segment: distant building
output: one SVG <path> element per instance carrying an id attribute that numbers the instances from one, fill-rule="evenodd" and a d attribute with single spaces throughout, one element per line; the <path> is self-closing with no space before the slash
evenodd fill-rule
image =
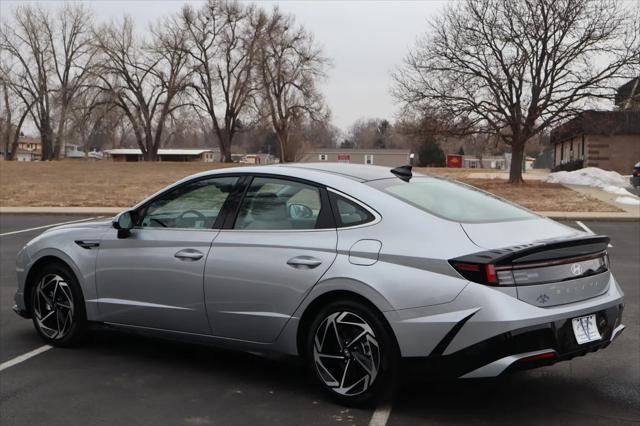
<path id="1" fill-rule="evenodd" d="M 619 87 L 615 97 L 615 102 L 618 110 L 610 111 L 596 111 L 590 110 L 584 111 L 571 120 L 552 130 L 551 135 L 551 142 L 554 154 L 554 168 L 567 163 L 581 161 L 584 168 L 591 166 L 616 171 L 622 174 L 629 174 L 633 168 L 634 164 L 640 161 L 640 76 Z"/>
<path id="2" fill-rule="evenodd" d="M 69 159 L 88 160 L 102 160 L 104 157 L 103 153 L 94 149 L 86 153 L 82 150 L 80 145 L 76 144 L 66 143 L 65 146 L 65 158 Z"/>
<path id="3" fill-rule="evenodd" d="M 276 158 L 270 154 L 260 153 L 254 154 L 241 154 L 238 159 L 235 155 L 231 155 L 235 162 L 244 164 L 261 165 L 266 165 L 273 164 L 277 162 Z"/>
<path id="4" fill-rule="evenodd" d="M 214 162 L 216 158 L 219 158 L 219 151 L 210 149 L 158 149 L 158 155 L 159 161 L 196 162 Z M 105 151 L 106 156 L 117 162 L 134 162 L 143 160 L 143 156 L 140 149 L 134 149 L 125 148 L 121 149 L 114 149 Z"/>
<path id="5" fill-rule="evenodd" d="M 363 164 L 378 165 L 392 167 L 396 167 L 410 164 L 410 150 L 406 149 L 351 149 L 329 148 L 314 148 L 303 153 L 300 162 L 338 162 L 358 164 Z"/>
<path id="6" fill-rule="evenodd" d="M 640 159 L 640 111 L 584 111 L 575 118 L 556 128 L 551 133 L 551 142 L 554 148 L 554 167 L 577 160 L 581 160 L 584 167 L 594 166 L 607 170 L 613 170 L 623 174 L 629 174 L 633 167 Z"/>
<path id="7" fill-rule="evenodd" d="M 25 137 L 20 137 L 18 141 L 18 147 L 16 153 L 16 161 L 37 161 L 41 159 L 41 141 L 39 138 Z"/>

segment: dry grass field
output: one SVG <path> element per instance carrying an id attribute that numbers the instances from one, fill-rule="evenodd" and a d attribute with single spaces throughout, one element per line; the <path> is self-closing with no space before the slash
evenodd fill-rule
<path id="1" fill-rule="evenodd" d="M 152 163 L 115 163 L 110 161 L 92 162 L 71 161 L 51 162 L 0 162 L 0 206 L 34 207 L 51 206 L 66 207 L 73 206 L 96 207 L 127 207 L 134 204 L 180 178 L 203 171 L 228 166 L 220 163 L 192 163 L 174 162 Z M 537 211 L 621 211 L 599 200 L 592 199 L 560 185 L 533 181 L 515 187 L 503 180 L 493 179 L 471 179 L 467 177 L 469 170 L 435 169 L 422 169 L 424 171 L 460 180 Z M 474 174 L 483 170 L 473 169 Z"/>

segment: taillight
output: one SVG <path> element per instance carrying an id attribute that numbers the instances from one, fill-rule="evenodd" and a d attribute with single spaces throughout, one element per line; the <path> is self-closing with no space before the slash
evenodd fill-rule
<path id="1" fill-rule="evenodd" d="M 485 265 L 485 269 L 487 280 L 487 282 L 493 284 L 498 284 L 498 278 L 496 272 L 495 266 L 492 264 L 487 264 Z"/>
<path id="2" fill-rule="evenodd" d="M 487 284 L 497 285 L 499 283 L 494 264 L 487 264 L 481 265 L 472 263 L 454 262 L 452 264 L 457 271 L 464 277 L 470 281 Z"/>

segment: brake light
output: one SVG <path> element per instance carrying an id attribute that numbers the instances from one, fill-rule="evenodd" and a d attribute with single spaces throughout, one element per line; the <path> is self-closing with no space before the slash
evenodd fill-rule
<path id="1" fill-rule="evenodd" d="M 486 284 L 498 285 L 498 279 L 495 267 L 493 264 L 486 264 L 484 265 L 472 263 L 456 262 L 451 263 L 461 275 L 470 281 Z"/>
<path id="2" fill-rule="evenodd" d="M 498 278 L 496 272 L 495 266 L 492 264 L 486 264 L 485 267 L 485 271 L 487 279 L 487 282 L 493 284 L 498 284 Z"/>
<path id="3" fill-rule="evenodd" d="M 456 263 L 456 265 L 455 265 L 458 270 L 479 272 L 481 269 L 480 265 L 474 264 Z"/>

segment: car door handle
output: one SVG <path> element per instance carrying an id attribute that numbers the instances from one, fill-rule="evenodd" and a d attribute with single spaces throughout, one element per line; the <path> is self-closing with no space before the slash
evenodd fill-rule
<path id="1" fill-rule="evenodd" d="M 290 266 L 297 269 L 312 269 L 322 264 L 322 261 L 316 258 L 309 256 L 298 256 L 288 260 L 287 263 Z"/>
<path id="2" fill-rule="evenodd" d="M 184 249 L 179 251 L 173 256 L 181 260 L 185 260 L 194 261 L 198 260 L 202 258 L 204 254 L 201 252 L 197 250 L 193 249 Z"/>

